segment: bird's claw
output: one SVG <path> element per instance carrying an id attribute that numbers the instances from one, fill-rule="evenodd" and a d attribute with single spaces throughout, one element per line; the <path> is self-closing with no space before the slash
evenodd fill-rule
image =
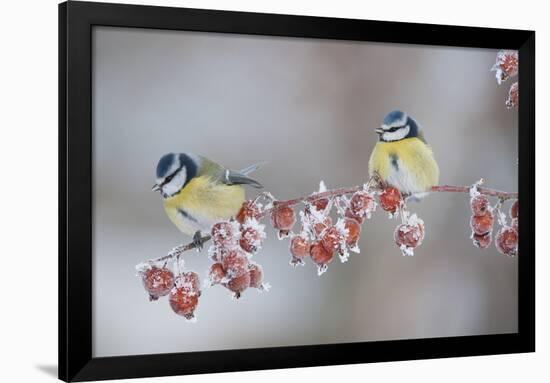
<path id="1" fill-rule="evenodd" d="M 200 231 L 196 231 L 193 236 L 193 243 L 195 247 L 199 252 L 202 251 L 203 247 L 202 235 Z"/>

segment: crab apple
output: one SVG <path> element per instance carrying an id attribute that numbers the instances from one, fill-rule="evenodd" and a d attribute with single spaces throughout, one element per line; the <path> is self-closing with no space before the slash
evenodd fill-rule
<path id="1" fill-rule="evenodd" d="M 492 211 L 486 210 L 485 214 L 471 217 L 470 224 L 472 230 L 475 234 L 482 235 L 487 233 L 491 231 L 493 226 L 494 218 Z"/>
<path id="2" fill-rule="evenodd" d="M 228 277 L 237 277 L 248 272 L 249 262 L 247 257 L 242 252 L 236 251 L 232 251 L 223 256 L 222 265 Z"/>
<path id="3" fill-rule="evenodd" d="M 212 264 L 209 270 L 209 278 L 211 285 L 220 284 L 225 277 L 226 273 L 223 267 L 222 263 L 218 262 Z"/>
<path id="4" fill-rule="evenodd" d="M 242 249 L 249 253 L 254 253 L 258 251 L 261 246 L 262 240 L 263 239 L 261 233 L 253 227 L 246 227 L 241 233 L 241 237 L 239 242 Z"/>
<path id="5" fill-rule="evenodd" d="M 271 220 L 273 227 L 282 231 L 289 231 L 294 225 L 296 221 L 295 211 L 289 206 L 284 206 L 275 207 L 271 214 Z"/>
<path id="6" fill-rule="evenodd" d="M 224 284 L 224 286 L 234 293 L 236 298 L 240 297 L 242 292 L 247 289 L 250 285 L 251 279 L 250 273 L 245 273 L 239 276 L 234 277 Z"/>
<path id="7" fill-rule="evenodd" d="M 290 242 L 290 252 L 295 258 L 302 259 L 309 255 L 310 247 L 311 245 L 307 239 L 300 235 L 296 235 L 298 236 L 294 236 Z"/>
<path id="8" fill-rule="evenodd" d="M 488 248 L 491 243 L 492 239 L 492 234 L 493 233 L 489 232 L 481 235 L 475 233 L 474 232 L 472 236 L 473 244 L 480 249 L 484 249 Z"/>
<path id="9" fill-rule="evenodd" d="M 470 205 L 472 213 L 475 216 L 480 216 L 485 214 L 490 208 L 490 203 L 488 198 L 482 195 L 478 195 L 476 196 L 471 198 Z"/>
<path id="10" fill-rule="evenodd" d="M 149 300 L 157 300 L 160 296 L 164 296 L 168 294 L 174 285 L 175 281 L 174 274 L 169 269 L 165 267 L 161 268 L 154 266 L 149 269 L 141 273 L 144 286 L 149 295 Z"/>
<path id="11" fill-rule="evenodd" d="M 346 242 L 347 245 L 355 245 L 359 239 L 361 231 L 361 227 L 359 223 L 355 220 L 350 218 L 346 218 L 344 222 L 344 226 L 347 231 Z"/>
<path id="12" fill-rule="evenodd" d="M 263 269 L 259 264 L 255 263 L 254 263 L 250 265 L 249 276 L 250 274 L 250 284 L 249 282 L 250 287 L 256 288 L 260 288 L 262 287 L 263 275 Z"/>
<path id="13" fill-rule="evenodd" d="M 420 245 L 424 237 L 424 229 L 423 224 L 419 223 L 414 224 L 402 224 L 397 227 L 394 233 L 394 240 L 399 247 L 404 246 L 407 248 L 413 249 Z"/>
<path id="14" fill-rule="evenodd" d="M 495 244 L 497 249 L 501 254 L 506 255 L 512 257 L 517 255 L 518 249 L 518 232 L 511 227 L 503 227 L 496 236 L 495 240 Z"/>
<path id="15" fill-rule="evenodd" d="M 183 316 L 187 319 L 192 319 L 194 316 L 194 312 L 198 304 L 198 295 L 192 292 L 185 288 L 178 287 L 174 287 L 170 292 L 169 298 L 169 302 L 172 309 L 176 314 Z"/>
<path id="16" fill-rule="evenodd" d="M 254 219 L 258 218 L 260 215 L 260 208 L 254 201 L 248 200 L 243 203 L 240 209 L 235 218 L 239 223 L 243 224 L 246 220 L 251 218 Z"/>
<path id="17" fill-rule="evenodd" d="M 350 208 L 347 208 L 345 211 L 345 217 L 352 219 L 353 219 L 359 223 L 360 224 L 364 223 L 365 219 L 365 217 L 362 217 L 355 214 L 353 212 Z"/>
<path id="18" fill-rule="evenodd" d="M 195 272 L 190 271 L 188 272 L 183 272 L 180 276 L 176 278 L 176 282 L 175 283 L 176 287 L 180 287 L 186 289 L 190 292 L 198 294 L 200 296 L 201 293 L 200 288 L 200 280 L 199 275 Z"/>
<path id="19" fill-rule="evenodd" d="M 321 243 L 327 252 L 333 252 L 337 250 L 341 247 L 341 243 L 346 240 L 345 239 L 344 235 L 336 226 L 332 226 L 326 230 L 323 234 L 321 239 Z"/>
<path id="20" fill-rule="evenodd" d="M 519 89 L 518 82 L 516 82 L 511 85 L 509 90 L 508 97 L 505 102 L 506 107 L 509 109 L 518 105 L 519 99 Z"/>
<path id="21" fill-rule="evenodd" d="M 379 198 L 382 209 L 392 214 L 396 212 L 400 205 L 402 200 L 400 191 L 393 187 L 386 187 L 381 193 Z"/>
<path id="22" fill-rule="evenodd" d="M 518 200 L 515 200 L 511 206 L 510 211 L 510 217 L 513 219 L 518 219 L 519 211 L 519 204 Z"/>
<path id="23" fill-rule="evenodd" d="M 319 242 L 312 244 L 310 250 L 310 255 L 313 261 L 318 265 L 325 265 L 331 262 L 333 258 L 334 252 L 326 250 L 324 246 Z"/>
<path id="24" fill-rule="evenodd" d="M 226 221 L 222 221 L 217 223 L 212 226 L 211 233 L 213 243 L 217 246 L 222 248 L 226 248 L 231 246 L 237 243 L 239 233 L 238 229 L 238 225 L 233 222 Z"/>
<path id="25" fill-rule="evenodd" d="M 374 199 L 367 191 L 361 190 L 353 194 L 350 201 L 350 209 L 353 214 L 360 217 L 369 217 L 376 207 L 376 203 Z"/>
<path id="26" fill-rule="evenodd" d="M 323 222 L 318 222 L 313 225 L 313 229 L 314 233 L 318 236 L 327 228 L 332 226 L 332 218 L 330 217 L 326 217 Z"/>
<path id="27" fill-rule="evenodd" d="M 316 208 L 316 210 L 321 212 L 325 210 L 328 205 L 329 201 L 329 199 L 327 198 L 320 198 L 312 201 L 311 200 L 311 204 Z"/>

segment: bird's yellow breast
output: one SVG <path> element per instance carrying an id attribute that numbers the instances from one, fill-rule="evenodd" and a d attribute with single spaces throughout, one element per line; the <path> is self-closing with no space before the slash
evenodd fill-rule
<path id="1" fill-rule="evenodd" d="M 426 191 L 439 182 L 439 169 L 432 152 L 429 146 L 419 138 L 413 137 L 391 142 L 378 142 L 373 150 L 369 162 L 369 174 L 372 176 L 375 172 L 379 174 L 382 179 L 396 187 L 403 192 L 419 192 Z"/>
<path id="2" fill-rule="evenodd" d="M 194 178 L 177 194 L 164 200 L 164 207 L 168 216 L 171 220 L 182 232 L 191 235 L 197 230 L 208 230 L 212 224 L 220 220 L 231 218 L 237 214 L 245 199 L 245 192 L 243 187 L 236 185 L 226 185 L 212 180 L 208 177 L 201 176 Z"/>

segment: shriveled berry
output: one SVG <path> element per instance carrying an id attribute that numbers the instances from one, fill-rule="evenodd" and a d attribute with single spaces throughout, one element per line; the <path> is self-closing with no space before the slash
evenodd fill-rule
<path id="1" fill-rule="evenodd" d="M 250 273 L 246 273 L 239 276 L 233 278 L 227 282 L 224 286 L 234 293 L 236 298 L 239 298 L 242 292 L 247 289 L 250 285 L 251 280 Z"/>
<path id="2" fill-rule="evenodd" d="M 518 105 L 519 101 L 519 86 L 517 81 L 511 85 L 509 91 L 508 96 L 505 102 L 506 107 L 509 109 Z"/>
<path id="3" fill-rule="evenodd" d="M 488 233 L 481 235 L 474 233 L 473 234 L 472 239 L 475 246 L 481 249 L 486 249 L 491 244 L 492 238 L 492 234 L 493 233 L 489 232 Z"/>
<path id="4" fill-rule="evenodd" d="M 317 210 L 321 212 L 325 210 L 325 209 L 328 205 L 329 201 L 329 199 L 325 198 L 322 198 L 311 201 L 311 203 L 316 209 Z"/>
<path id="5" fill-rule="evenodd" d="M 230 278 L 237 277 L 248 272 L 248 268 L 249 264 L 248 258 L 243 253 L 236 251 L 231 251 L 223 257 L 222 264 L 227 276 Z"/>
<path id="6" fill-rule="evenodd" d="M 364 190 L 360 190 L 353 194 L 351 198 L 349 208 L 355 216 L 370 218 L 370 216 L 374 211 L 376 207 L 376 203 L 374 199 L 371 194 Z"/>
<path id="7" fill-rule="evenodd" d="M 512 257 L 517 255 L 518 249 L 518 232 L 511 227 L 503 227 L 496 236 L 495 240 L 495 244 L 497 249 L 501 254 L 506 255 Z"/>
<path id="8" fill-rule="evenodd" d="M 217 262 L 213 264 L 212 264 L 209 271 L 209 279 L 212 285 L 218 284 L 222 282 L 226 275 L 225 271 L 223 267 L 222 263 Z"/>
<path id="9" fill-rule="evenodd" d="M 393 187 L 386 187 L 382 192 L 379 198 L 382 209 L 390 213 L 395 213 L 398 209 L 401 203 L 402 199 L 399 190 Z"/>
<path id="10" fill-rule="evenodd" d="M 242 249 L 249 253 L 254 253 L 258 251 L 261 246 L 263 237 L 259 231 L 252 227 L 248 227 L 243 229 L 241 233 L 241 237 L 239 242 Z"/>
<path id="11" fill-rule="evenodd" d="M 301 259 L 309 255 L 311 245 L 307 239 L 301 236 L 294 236 L 290 243 L 290 251 L 292 255 L 296 258 Z"/>
<path id="12" fill-rule="evenodd" d="M 413 249 L 420 245 L 424 238 L 424 228 L 422 223 L 418 223 L 416 224 L 402 224 L 397 227 L 394 233 L 394 240 L 398 246 L 403 246 L 407 248 Z"/>
<path id="13" fill-rule="evenodd" d="M 194 316 L 194 312 L 198 304 L 198 294 L 191 292 L 184 288 L 178 288 L 174 287 L 170 292 L 169 298 L 169 302 L 172 309 L 176 314 L 183 316 L 187 319 L 192 319 Z"/>
<path id="14" fill-rule="evenodd" d="M 333 258 L 334 252 L 327 251 L 323 245 L 319 242 L 313 244 L 310 248 L 310 255 L 313 261 L 318 265 L 325 265 L 331 262 Z"/>
<path id="15" fill-rule="evenodd" d="M 345 217 L 353 219 L 359 223 L 360 224 L 361 224 L 365 221 L 365 217 L 362 217 L 354 214 L 349 207 L 345 211 Z"/>
<path id="16" fill-rule="evenodd" d="M 478 195 L 472 198 L 471 197 L 470 205 L 473 215 L 478 216 L 483 215 L 489 210 L 490 206 L 490 202 L 488 198 L 482 195 Z"/>
<path id="17" fill-rule="evenodd" d="M 361 227 L 359 223 L 355 220 L 351 218 L 346 218 L 344 222 L 345 228 L 346 229 L 348 233 L 346 237 L 346 244 L 349 245 L 354 245 L 358 242 L 360 235 L 361 231 Z"/>
<path id="18" fill-rule="evenodd" d="M 174 274 L 167 268 L 161 268 L 154 266 L 141 273 L 143 283 L 146 290 L 149 294 L 150 300 L 157 300 L 160 296 L 164 296 L 168 294 L 174 285 L 175 281 Z"/>
<path id="19" fill-rule="evenodd" d="M 485 214 L 471 217 L 470 224 L 472 230 L 475 234 L 482 235 L 487 233 L 491 231 L 493 226 L 494 220 L 493 214 L 490 210 L 486 210 Z"/>
<path id="20" fill-rule="evenodd" d="M 515 200 L 510 209 L 510 217 L 513 219 L 518 219 L 519 211 L 519 201 L 517 200 Z"/>
<path id="21" fill-rule="evenodd" d="M 333 252 L 341 248 L 341 244 L 345 239 L 343 233 L 335 226 L 330 227 L 322 234 L 321 243 L 327 252 Z"/>
<path id="22" fill-rule="evenodd" d="M 296 219 L 295 212 L 291 207 L 282 205 L 284 206 L 275 207 L 272 211 L 271 216 L 271 220 L 273 227 L 282 231 L 287 231 L 291 229 L 295 223 Z"/>
<path id="23" fill-rule="evenodd" d="M 236 216 L 236 220 L 240 223 L 242 224 L 248 219 L 255 219 L 259 217 L 260 215 L 260 209 L 258 205 L 253 201 L 249 200 L 244 202 L 243 203 L 239 211 Z"/>
<path id="24" fill-rule="evenodd" d="M 324 220 L 323 222 L 318 222 L 313 225 L 313 229 L 314 233 L 318 236 L 326 229 L 332 226 L 332 218 L 327 216 Z"/>
<path id="25" fill-rule="evenodd" d="M 211 233 L 213 243 L 217 246 L 223 248 L 227 248 L 237 244 L 239 237 L 239 230 L 238 226 L 235 222 L 224 221 L 216 223 L 212 226 Z"/>
<path id="26" fill-rule="evenodd" d="M 256 288 L 260 288 L 262 287 L 263 277 L 263 269 L 259 264 L 255 263 L 251 264 L 249 269 L 250 279 L 250 287 Z"/>

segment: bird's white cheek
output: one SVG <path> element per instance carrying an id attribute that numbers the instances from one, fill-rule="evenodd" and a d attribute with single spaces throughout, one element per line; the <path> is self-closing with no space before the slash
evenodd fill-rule
<path id="1" fill-rule="evenodd" d="M 171 179 L 170 182 L 166 183 L 162 188 L 163 195 L 168 196 L 168 197 L 173 195 L 179 192 L 185 183 L 186 181 L 186 173 L 183 169 Z"/>
<path id="2" fill-rule="evenodd" d="M 410 131 L 410 128 L 407 124 L 407 126 L 398 130 L 394 132 L 389 132 L 383 133 L 383 140 L 388 141 L 395 141 L 400 140 L 404 138 L 408 135 Z"/>

